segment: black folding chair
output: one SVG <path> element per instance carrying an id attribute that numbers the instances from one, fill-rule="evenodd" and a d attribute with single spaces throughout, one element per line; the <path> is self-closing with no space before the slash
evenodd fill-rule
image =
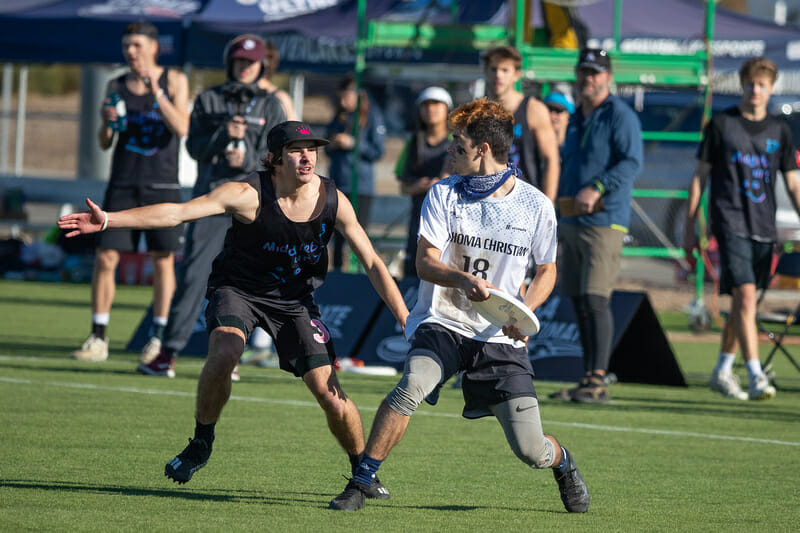
<path id="1" fill-rule="evenodd" d="M 770 365 L 774 356 L 779 351 L 785 355 L 798 371 L 800 371 L 800 365 L 789 352 L 784 344 L 784 339 L 793 325 L 800 324 L 800 300 L 792 311 L 784 312 L 758 312 L 756 316 L 757 328 L 762 332 L 773 342 L 773 346 L 762 366 L 774 384 L 774 373 Z M 772 276 L 781 275 L 800 278 L 800 252 L 786 252 L 781 255 Z M 759 307 L 769 289 L 762 290 L 758 298 Z M 767 325 L 781 325 L 782 329 L 775 327 L 772 331 Z"/>

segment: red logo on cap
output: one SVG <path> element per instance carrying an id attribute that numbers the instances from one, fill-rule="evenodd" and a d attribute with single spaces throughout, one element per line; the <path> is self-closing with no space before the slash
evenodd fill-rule
<path id="1" fill-rule="evenodd" d="M 300 126 L 301 127 L 298 127 L 296 131 L 297 131 L 301 134 L 306 135 L 310 135 L 311 133 L 309 130 L 304 127 Z"/>

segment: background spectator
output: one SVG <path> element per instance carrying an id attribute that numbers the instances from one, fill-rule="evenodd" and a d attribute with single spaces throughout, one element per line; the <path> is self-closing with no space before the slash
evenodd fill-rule
<path id="1" fill-rule="evenodd" d="M 562 172 L 559 185 L 560 234 L 559 238 L 561 250 L 560 267 L 562 293 L 571 298 L 576 312 L 584 358 L 586 375 L 575 388 L 564 390 L 554 396 L 580 402 L 607 402 L 609 398 L 605 378 L 609 363 L 613 333 L 613 317 L 610 307 L 610 297 L 619 273 L 623 241 L 629 224 L 631 196 L 634 180 L 642 169 L 643 151 L 640 122 L 632 109 L 610 92 L 610 85 L 613 79 L 610 59 L 605 50 L 587 48 L 581 51 L 576 69 L 576 81 L 580 105 L 569 122 L 562 154 Z"/>
<path id="2" fill-rule="evenodd" d="M 104 210 L 119 210 L 163 202 L 177 202 L 181 200 L 178 178 L 178 155 L 179 139 L 187 133 L 189 123 L 187 78 L 182 72 L 158 66 L 158 31 L 151 23 L 137 22 L 127 25 L 122 37 L 122 48 L 129 70 L 107 84 L 107 96 L 101 107 L 102 124 L 98 132 L 99 146 L 106 151 L 115 141 L 110 177 L 103 204 Z M 139 230 L 120 229 L 104 232 L 98 236 L 92 284 L 92 331 L 80 349 L 71 354 L 79 360 L 102 361 L 108 358 L 108 340 L 106 333 L 115 292 L 115 276 L 120 251 L 137 252 L 141 234 Z M 159 343 L 164 330 L 175 285 L 174 260 L 173 251 L 179 247 L 183 230 L 181 226 L 167 229 L 148 230 L 144 232 L 154 269 L 153 297 L 154 339 L 145 346 L 146 353 Z"/>
<path id="3" fill-rule="evenodd" d="M 566 137 L 566 132 L 570 116 L 575 112 L 575 106 L 573 98 L 567 93 L 556 91 L 552 91 L 545 97 L 544 102 L 550 114 L 550 118 L 557 140 L 559 146 L 562 146 Z"/>
<path id="4" fill-rule="evenodd" d="M 330 161 L 329 173 L 339 189 L 349 197 L 351 193 L 353 159 L 356 158 L 358 177 L 357 193 L 358 197 L 357 216 L 360 224 L 367 229 L 370 214 L 371 204 L 374 193 L 374 175 L 373 164 L 383 155 L 386 130 L 381 114 L 371 103 L 363 88 L 360 95 L 360 108 L 357 118 L 356 113 L 359 97 L 353 77 L 347 77 L 338 85 L 335 117 L 328 126 L 328 136 L 331 142 L 325 149 Z M 332 264 L 335 269 L 341 269 L 343 265 L 343 255 L 344 239 L 338 232 L 334 235 Z M 358 153 L 355 153 L 356 142 L 352 134 L 354 121 L 359 120 Z"/>
<path id="5" fill-rule="evenodd" d="M 417 129 L 408 141 L 398 160 L 395 172 L 403 194 L 410 196 L 411 204 L 404 268 L 404 276 L 416 276 L 416 256 L 419 221 L 423 201 L 431 186 L 440 179 L 449 175 L 450 171 L 445 167 L 449 157 L 448 150 L 452 138 L 449 133 L 447 121 L 449 111 L 453 105 L 451 96 L 444 88 L 432 86 L 422 91 L 417 99 Z"/>
<path id="6" fill-rule="evenodd" d="M 509 162 L 522 171 L 522 179 L 536 186 L 554 202 L 558 190 L 559 168 L 558 146 L 547 111 L 543 103 L 516 90 L 516 84 L 521 76 L 522 57 L 514 47 L 504 46 L 488 50 L 482 57 L 489 96 L 503 105 L 514 117 L 514 139 L 509 156 Z"/>
<path id="7" fill-rule="evenodd" d="M 714 116 L 706 127 L 698 152 L 698 164 L 690 186 L 684 244 L 688 254 L 697 246 L 694 223 L 701 196 L 710 175 L 711 181 L 709 203 L 711 229 L 719 244 L 720 264 L 720 294 L 732 294 L 731 310 L 722 333 L 720 352 L 710 382 L 710 388 L 732 398 L 757 400 L 774 398 L 776 392 L 761 367 L 758 346 L 758 331 L 756 323 L 757 288 L 765 288 L 769 282 L 774 246 L 777 240 L 775 184 L 778 171 L 783 173 L 786 186 L 795 209 L 800 213 L 800 186 L 791 131 L 786 123 L 768 115 L 767 108 L 778 73 L 776 65 L 766 58 L 754 58 L 744 63 L 739 72 L 743 93 L 740 104 Z M 741 390 L 737 376 L 731 371 L 738 347 L 741 347 L 749 378 L 748 394 Z"/>

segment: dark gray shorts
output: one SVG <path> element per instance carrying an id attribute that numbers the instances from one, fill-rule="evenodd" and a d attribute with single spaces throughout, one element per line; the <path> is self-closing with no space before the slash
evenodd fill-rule
<path id="1" fill-rule="evenodd" d="M 573 224 L 559 224 L 559 245 L 560 249 L 559 270 L 561 293 L 569 298 L 589 294 L 610 297 L 620 272 L 621 256 L 625 233 L 617 229 L 603 226 L 585 226 Z"/>
<path id="2" fill-rule="evenodd" d="M 137 251 L 141 233 L 144 233 L 148 251 L 161 252 L 172 252 L 178 250 L 182 245 L 184 227 L 182 225 L 172 228 L 149 230 L 111 229 L 98 234 L 97 247 L 126 252 L 132 252 Z M 180 186 L 176 184 L 176 188 L 130 187 L 121 187 L 111 186 L 107 188 L 102 208 L 107 211 L 117 211 L 165 202 L 176 203 L 182 201 Z"/>
<path id="3" fill-rule="evenodd" d="M 463 371 L 462 389 L 465 405 L 462 415 L 467 418 L 477 418 L 493 415 L 488 407 L 518 397 L 529 396 L 536 397 L 533 381 L 533 371 L 526 348 L 516 348 L 508 344 L 484 342 L 470 339 L 437 324 L 426 323 L 419 326 L 410 339 L 409 355 L 428 355 L 438 360 L 442 367 L 442 384 L 458 372 Z"/>
<path id="4" fill-rule="evenodd" d="M 745 237 L 728 233 L 716 236 L 719 245 L 720 263 L 720 279 L 719 294 L 731 294 L 733 288 L 739 287 L 745 284 L 755 284 L 758 289 L 766 288 L 769 283 L 771 271 L 774 247 L 774 243 L 758 241 Z"/>
<path id="5" fill-rule="evenodd" d="M 280 363 L 280 368 L 301 377 L 314 368 L 333 364 L 335 357 L 333 342 L 327 328 L 320 318 L 320 313 L 311 296 L 299 303 L 291 303 L 249 295 L 233 287 L 224 286 L 216 289 L 211 293 L 206 311 L 207 330 L 210 334 L 215 328 L 223 326 L 238 328 L 248 339 L 256 325 L 262 328 L 274 339 L 274 344 Z"/>

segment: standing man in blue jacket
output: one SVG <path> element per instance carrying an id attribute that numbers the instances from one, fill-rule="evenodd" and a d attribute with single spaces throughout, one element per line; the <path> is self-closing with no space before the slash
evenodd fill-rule
<path id="1" fill-rule="evenodd" d="M 561 292 L 572 300 L 576 313 L 584 356 L 585 375 L 576 387 L 555 394 L 563 399 L 581 402 L 607 402 L 609 398 L 605 378 L 609 363 L 613 333 L 613 318 L 610 306 L 610 296 L 619 273 L 624 236 L 628 230 L 633 183 L 642 168 L 643 152 L 640 123 L 634 112 L 609 91 L 613 78 L 610 58 L 605 50 L 586 48 L 580 52 L 576 70 L 576 84 L 580 105 L 570 119 L 562 154 L 562 169 L 559 190 L 561 265 Z"/>

